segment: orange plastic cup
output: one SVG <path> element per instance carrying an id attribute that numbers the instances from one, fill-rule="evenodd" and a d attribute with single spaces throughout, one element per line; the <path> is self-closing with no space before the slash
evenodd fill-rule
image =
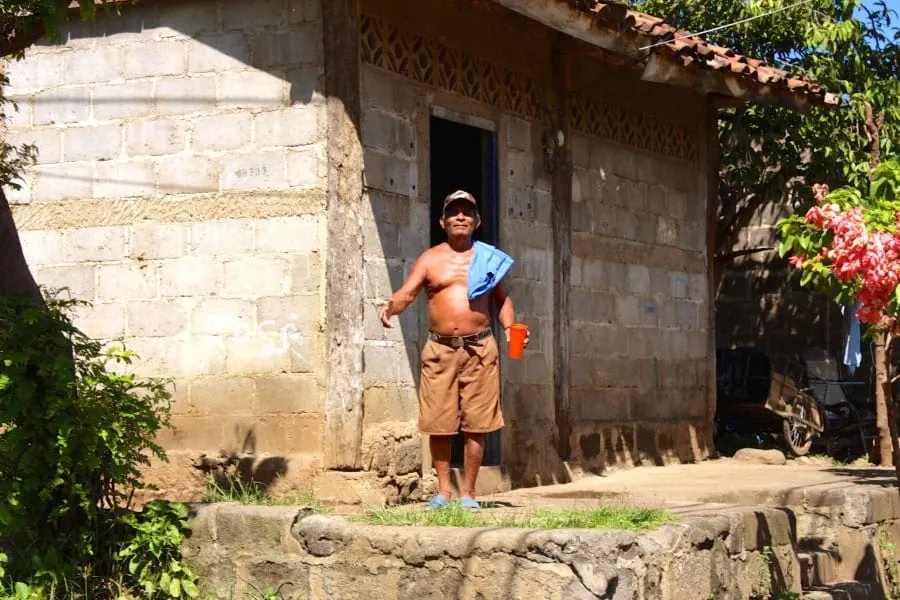
<path id="1" fill-rule="evenodd" d="M 521 359 L 524 351 L 524 341 L 528 334 L 528 326 L 524 324 L 517 324 L 510 325 L 509 332 L 508 352 L 511 359 Z"/>

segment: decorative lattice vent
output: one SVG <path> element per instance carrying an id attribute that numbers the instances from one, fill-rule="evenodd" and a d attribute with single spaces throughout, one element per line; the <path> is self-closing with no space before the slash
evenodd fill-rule
<path id="1" fill-rule="evenodd" d="M 363 62 L 425 84 L 467 97 L 530 120 L 542 119 L 542 86 L 534 77 L 497 65 L 459 49 L 448 47 L 431 38 L 405 30 L 379 17 L 363 14 L 361 18 L 361 58 Z M 696 162 L 698 158 L 698 133 L 696 129 L 644 112 L 627 108 L 587 94 L 576 94 L 571 98 L 567 115 L 568 124 L 574 131 L 685 161 Z"/>

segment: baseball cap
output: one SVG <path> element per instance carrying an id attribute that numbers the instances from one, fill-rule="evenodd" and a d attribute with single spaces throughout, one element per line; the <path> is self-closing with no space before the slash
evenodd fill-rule
<path id="1" fill-rule="evenodd" d="M 443 205 L 443 211 L 452 203 L 456 201 L 463 201 L 471 203 L 476 210 L 478 209 L 477 201 L 472 194 L 463 190 L 458 190 L 445 197 Z"/>

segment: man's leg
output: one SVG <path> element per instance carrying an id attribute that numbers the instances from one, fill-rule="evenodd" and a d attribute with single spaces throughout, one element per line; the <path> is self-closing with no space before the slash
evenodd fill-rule
<path id="1" fill-rule="evenodd" d="M 464 433 L 464 485 L 460 495 L 464 497 L 474 498 L 476 482 L 479 470 L 483 460 L 484 452 L 484 434 L 480 433 Z"/>
<path id="2" fill-rule="evenodd" d="M 430 449 L 435 470 L 438 478 L 439 494 L 449 500 L 451 496 L 450 462 L 451 458 L 451 436 L 443 436 L 431 435 L 429 438 Z"/>

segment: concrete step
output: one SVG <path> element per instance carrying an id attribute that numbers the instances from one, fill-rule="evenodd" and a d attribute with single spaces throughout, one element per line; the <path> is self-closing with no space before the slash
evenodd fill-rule
<path id="1" fill-rule="evenodd" d="M 803 600 L 884 600 L 885 595 L 878 584 L 863 583 L 862 582 L 844 582 L 823 586 L 816 586 L 809 589 L 805 587 L 802 596 Z"/>
<path id="2" fill-rule="evenodd" d="M 801 584 L 804 589 L 831 584 L 837 581 L 835 560 L 833 555 L 826 551 L 804 551 L 797 553 L 798 560 L 800 565 L 801 575 Z"/>

